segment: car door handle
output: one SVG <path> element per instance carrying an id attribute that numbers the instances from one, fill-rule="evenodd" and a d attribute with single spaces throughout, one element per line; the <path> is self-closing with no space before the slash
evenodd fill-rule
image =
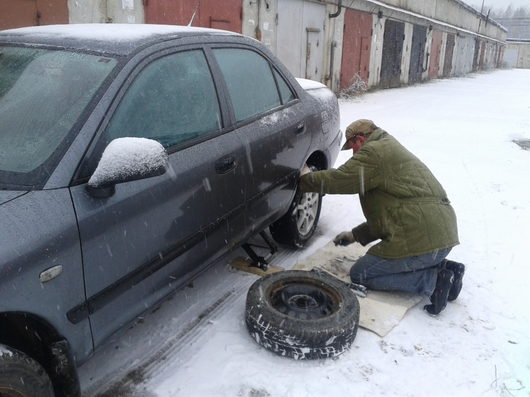
<path id="1" fill-rule="evenodd" d="M 295 133 L 298 134 L 300 134 L 304 132 L 306 128 L 305 127 L 305 122 L 300 122 L 296 127 Z"/>
<path id="2" fill-rule="evenodd" d="M 237 166 L 237 162 L 233 156 L 226 156 L 226 157 L 219 159 L 215 164 L 215 169 L 216 173 L 220 174 L 224 174 L 227 173 L 232 170 Z"/>

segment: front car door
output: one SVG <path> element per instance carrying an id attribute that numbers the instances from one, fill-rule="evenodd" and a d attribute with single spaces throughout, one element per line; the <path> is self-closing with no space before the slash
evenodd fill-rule
<path id="1" fill-rule="evenodd" d="M 114 195 L 105 199 L 89 196 L 83 183 L 72 188 L 72 196 L 79 221 L 88 305 L 70 313 L 71 320 L 77 321 L 84 316 L 90 315 L 95 345 L 157 301 L 174 288 L 185 283 L 216 255 L 220 253 L 228 238 L 227 215 L 241 212 L 244 205 L 244 153 L 240 139 L 235 132 L 224 129 L 224 115 L 206 56 L 201 48 L 188 48 L 181 51 L 152 56 L 137 67 L 128 85 L 119 95 L 119 100 L 110 110 L 112 115 L 108 124 L 102 126 L 100 135 L 84 166 L 85 174 L 90 174 L 103 149 L 111 140 L 121 137 L 141 137 L 154 139 L 163 144 L 169 153 L 169 171 L 161 176 L 117 185 Z"/>

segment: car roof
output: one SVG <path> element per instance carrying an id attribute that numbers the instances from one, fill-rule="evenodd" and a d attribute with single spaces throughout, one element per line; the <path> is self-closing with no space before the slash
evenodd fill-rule
<path id="1" fill-rule="evenodd" d="M 0 43 L 10 43 L 43 46 L 51 46 L 75 50 L 79 50 L 120 55 L 128 55 L 145 46 L 171 39 L 194 36 L 242 36 L 236 33 L 227 31 L 205 28 L 171 25 L 139 24 L 69 24 L 67 25 L 50 25 L 20 28 L 0 31 Z"/>

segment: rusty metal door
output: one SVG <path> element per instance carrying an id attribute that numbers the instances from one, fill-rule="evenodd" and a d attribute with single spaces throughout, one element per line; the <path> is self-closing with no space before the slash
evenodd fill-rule
<path id="1" fill-rule="evenodd" d="M 368 13 L 357 11 L 350 9 L 346 9 L 345 15 L 341 70 L 341 75 L 340 88 L 344 89 L 351 85 L 354 81 L 355 76 L 359 76 L 363 81 L 368 82 L 372 29 L 372 15 Z"/>
<path id="2" fill-rule="evenodd" d="M 443 76 L 445 77 L 449 77 L 451 73 L 452 69 L 453 54 L 455 45 L 455 38 L 454 34 L 447 34 L 446 47 L 444 62 L 443 72 Z"/>
<path id="3" fill-rule="evenodd" d="M 145 17 L 146 23 L 161 24 L 187 25 L 192 21 L 192 26 L 214 28 L 228 30 L 240 33 L 242 32 L 242 4 L 241 0 L 224 0 L 221 2 L 217 0 L 144 0 L 145 8 Z"/>
<path id="4" fill-rule="evenodd" d="M 418 25 L 414 25 L 413 30 L 413 34 L 411 48 L 411 52 L 409 74 L 409 84 L 413 84 L 422 81 L 422 75 L 426 68 L 424 67 L 425 57 L 425 49 L 427 37 L 427 27 Z"/>
<path id="5" fill-rule="evenodd" d="M 443 35 L 442 31 L 434 30 L 432 35 L 432 39 L 431 52 L 429 63 L 429 71 L 428 76 L 430 79 L 434 79 L 438 77 L 440 66 L 441 49 L 442 47 Z"/>
<path id="6" fill-rule="evenodd" d="M 53 24 L 64 24 L 68 23 L 68 15 L 67 0 L 0 0 L 0 30 L 27 26 L 31 26 Z"/>
<path id="7" fill-rule="evenodd" d="M 401 61 L 403 50 L 403 46 L 405 25 L 401 22 L 390 20 L 386 20 L 383 42 L 382 62 L 381 66 L 380 85 L 383 88 L 390 88 L 400 86 L 401 65 Z"/>

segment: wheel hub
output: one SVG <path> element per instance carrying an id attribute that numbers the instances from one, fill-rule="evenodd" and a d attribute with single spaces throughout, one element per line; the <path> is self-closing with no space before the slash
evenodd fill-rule
<path id="1" fill-rule="evenodd" d="M 329 316 L 337 310 L 339 306 L 339 298 L 333 293 L 324 288 L 309 282 L 305 283 L 301 281 L 286 284 L 279 287 L 271 293 L 271 303 L 274 308 L 285 315 L 301 319 L 319 319 Z"/>
<path id="2" fill-rule="evenodd" d="M 316 193 L 303 193 L 298 204 L 294 210 L 294 217 L 295 217 L 299 233 L 303 235 L 308 234 L 311 230 L 315 222 L 318 209 L 318 205 L 319 195 Z"/>

